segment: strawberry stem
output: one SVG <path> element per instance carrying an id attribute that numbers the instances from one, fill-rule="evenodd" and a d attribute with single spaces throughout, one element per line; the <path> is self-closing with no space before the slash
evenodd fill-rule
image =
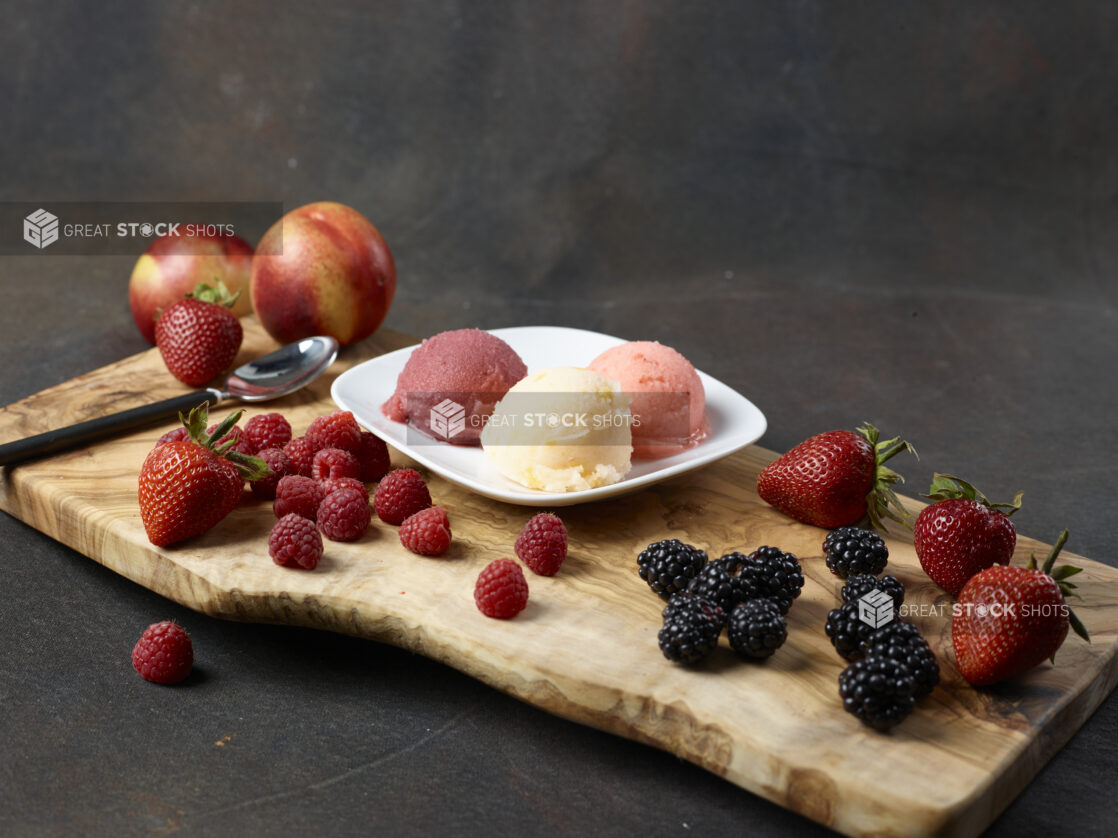
<path id="1" fill-rule="evenodd" d="M 892 487 L 897 482 L 903 483 L 905 478 L 885 465 L 888 460 L 904 451 L 908 451 L 918 458 L 918 454 L 911 444 L 897 437 L 884 441 L 880 441 L 880 431 L 868 422 L 856 429 L 873 447 L 875 454 L 875 472 L 873 485 L 866 498 L 867 512 L 871 526 L 880 529 L 884 529 L 884 518 L 889 518 L 907 527 L 911 527 L 911 516 Z"/>

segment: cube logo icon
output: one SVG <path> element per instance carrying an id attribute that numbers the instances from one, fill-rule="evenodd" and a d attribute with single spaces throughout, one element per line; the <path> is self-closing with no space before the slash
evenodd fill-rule
<path id="1" fill-rule="evenodd" d="M 59 239 L 58 229 L 59 222 L 57 217 L 44 209 L 40 208 L 25 218 L 23 228 L 23 236 L 25 241 L 42 250 Z"/>
<path id="2" fill-rule="evenodd" d="M 880 589 L 874 589 L 858 599 L 858 614 L 861 621 L 876 629 L 892 621 L 894 617 L 894 603 L 892 597 Z"/>
<path id="3" fill-rule="evenodd" d="M 430 427 L 432 432 L 439 435 L 448 440 L 465 429 L 465 410 L 463 406 L 447 398 L 430 409 Z"/>

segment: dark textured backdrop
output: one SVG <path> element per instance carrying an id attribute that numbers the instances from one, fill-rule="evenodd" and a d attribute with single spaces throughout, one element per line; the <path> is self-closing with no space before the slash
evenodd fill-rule
<path id="1" fill-rule="evenodd" d="M 764 444 L 782 451 L 814 432 L 867 420 L 914 441 L 923 459 L 905 469 L 916 492 L 936 469 L 961 472 L 996 497 L 1027 491 L 1019 528 L 1045 540 L 1069 526 L 1072 550 L 1115 563 L 1116 427 L 1118 212 L 1118 11 L 1106 4 L 987 3 L 347 2 L 328 4 L 54 4 L 9 0 L 0 11 L 0 200 L 281 200 L 289 207 L 325 198 L 353 205 L 378 224 L 396 255 L 401 285 L 387 325 L 422 335 L 465 325 L 563 324 L 667 342 L 759 404 L 770 420 Z M 0 760 L 0 827 L 31 833 L 150 831 L 177 826 L 209 834 L 377 826 L 389 833 L 812 833 L 813 826 L 669 756 L 551 718 L 439 666 L 387 647 L 313 632 L 218 623 L 170 605 L 4 516 L 0 521 L 5 590 L 0 629 L 0 689 L 9 744 Z M 126 312 L 130 258 L 53 258 L 47 253 L 0 259 L 1 404 L 144 348 Z M 1118 704 L 1112 698 L 996 825 L 995 834 L 1112 834 Z M 130 673 L 124 654 L 143 624 L 170 615 L 189 625 L 204 656 L 203 677 L 193 690 L 152 692 Z M 1078 808 L 1057 810 L 1057 793 Z"/>

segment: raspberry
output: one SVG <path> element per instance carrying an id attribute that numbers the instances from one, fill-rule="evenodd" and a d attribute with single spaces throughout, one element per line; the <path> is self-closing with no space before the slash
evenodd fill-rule
<path id="1" fill-rule="evenodd" d="M 298 437 L 287 443 L 284 447 L 284 451 L 290 459 L 294 473 L 310 478 L 313 472 L 313 457 L 317 450 L 306 437 Z"/>
<path id="2" fill-rule="evenodd" d="M 232 440 L 233 442 L 231 449 L 247 455 L 255 455 L 257 450 L 255 446 L 245 437 L 242 429 L 238 426 L 234 426 L 227 435 L 214 443 L 214 447 L 219 447 Z M 206 431 L 207 435 L 211 434 L 219 427 L 215 424 L 208 427 Z"/>
<path id="3" fill-rule="evenodd" d="M 260 499 L 271 500 L 276 497 L 276 490 L 280 480 L 292 471 L 292 465 L 286 454 L 280 448 L 267 448 L 258 452 L 256 456 L 265 461 L 272 470 L 272 474 L 251 482 L 250 486 L 254 495 Z"/>
<path id="4" fill-rule="evenodd" d="M 319 481 L 325 495 L 329 495 L 333 492 L 344 488 L 355 489 L 361 492 L 368 503 L 369 497 L 368 490 L 364 483 L 351 477 L 340 477 L 336 478 L 329 478 Z"/>
<path id="5" fill-rule="evenodd" d="M 268 539 L 269 554 L 277 565 L 312 570 L 316 568 L 323 554 L 323 542 L 314 522 L 296 513 L 289 513 L 280 518 L 273 527 Z"/>
<path id="6" fill-rule="evenodd" d="M 567 531 L 562 521 L 553 513 L 539 513 L 530 519 L 520 533 L 515 543 L 514 550 L 518 558 L 536 574 L 551 577 L 557 573 L 567 554 L 568 538 Z"/>
<path id="7" fill-rule="evenodd" d="M 161 436 L 158 440 L 155 447 L 158 447 L 169 442 L 185 440 L 190 438 L 189 428 L 184 426 L 180 426 Z"/>
<path id="8" fill-rule="evenodd" d="M 360 434 L 360 443 L 355 453 L 360 465 L 360 472 L 359 479 L 365 482 L 378 482 L 391 468 L 391 464 L 389 451 L 385 442 L 368 431 L 362 430 Z"/>
<path id="9" fill-rule="evenodd" d="M 433 505 L 429 490 L 419 473 L 412 468 L 394 469 L 383 477 L 374 492 L 374 507 L 379 518 L 386 523 L 399 526 L 408 516 Z"/>
<path id="10" fill-rule="evenodd" d="M 341 488 L 327 495 L 318 508 L 318 525 L 324 535 L 334 541 L 355 541 L 365 533 L 369 525 L 372 513 L 368 503 L 367 494 L 351 488 Z"/>
<path id="11" fill-rule="evenodd" d="M 447 513 L 440 507 L 434 506 L 419 511 L 405 519 L 399 528 L 399 538 L 404 547 L 415 554 L 426 556 L 439 556 L 446 552 L 451 542 L 451 533 Z"/>
<path id="12" fill-rule="evenodd" d="M 283 448 L 292 438 L 292 429 L 287 419 L 278 413 L 273 412 L 254 416 L 245 423 L 244 436 L 260 451 L 270 448 Z"/>
<path id="13" fill-rule="evenodd" d="M 345 477 L 357 478 L 360 473 L 360 466 L 355 456 L 350 452 L 335 448 L 324 448 L 315 453 L 312 462 L 312 477 L 317 480 Z"/>
<path id="14" fill-rule="evenodd" d="M 169 621 L 162 621 L 148 626 L 132 650 L 132 665 L 145 680 L 162 684 L 174 684 L 182 681 L 190 674 L 193 662 L 192 643 L 189 636 L 181 626 Z"/>
<path id="15" fill-rule="evenodd" d="M 329 414 L 316 417 L 311 423 L 305 435 L 316 451 L 328 448 L 338 448 L 351 452 L 356 451 L 360 444 L 360 429 L 351 411 L 337 410 Z"/>
<path id="16" fill-rule="evenodd" d="M 281 518 L 290 513 L 295 513 L 314 522 L 317 518 L 318 510 L 324 499 L 325 494 L 320 484 L 310 478 L 299 475 L 286 475 L 278 482 L 273 508 L 277 518 Z"/>
<path id="17" fill-rule="evenodd" d="M 511 559 L 498 559 L 493 561 L 482 570 L 477 579 L 474 592 L 475 603 L 480 611 L 487 616 L 500 619 L 508 619 L 514 617 L 524 609 L 528 601 L 529 591 L 521 566 Z"/>

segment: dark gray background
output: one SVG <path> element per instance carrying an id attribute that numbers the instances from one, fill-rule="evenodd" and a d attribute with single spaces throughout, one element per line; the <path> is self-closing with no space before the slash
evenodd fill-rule
<path id="1" fill-rule="evenodd" d="M 673 344 L 700 367 L 754 399 L 770 420 L 762 444 L 783 451 L 814 432 L 868 420 L 915 443 L 922 460 L 905 464 L 911 492 L 923 490 L 935 469 L 961 473 L 998 499 L 1026 490 L 1018 528 L 1045 540 L 1070 527 L 1069 549 L 1115 564 L 1116 426 L 1118 207 L 1118 14 L 1110 4 L 983 3 L 349 2 L 330 4 L 48 4 L 15 0 L 0 8 L 0 200 L 281 200 L 288 208 L 323 198 L 354 205 L 379 226 L 396 255 L 401 285 L 387 325 L 421 335 L 461 326 L 570 325 Z M 668 755 L 545 715 L 441 666 L 389 647 L 319 632 L 218 622 L 177 607 L 2 515 L 0 831 L 19 834 L 203 833 L 558 834 L 822 834 L 824 830 Z M 1 404 L 145 348 L 126 310 L 131 257 L 56 257 L 46 253 L 0 259 Z M 991 834 L 1114 834 L 1118 702 L 1112 697 L 994 826 Z M 132 673 L 126 653 L 146 623 L 173 616 L 193 632 L 200 673 L 186 689 L 152 689 Z"/>

